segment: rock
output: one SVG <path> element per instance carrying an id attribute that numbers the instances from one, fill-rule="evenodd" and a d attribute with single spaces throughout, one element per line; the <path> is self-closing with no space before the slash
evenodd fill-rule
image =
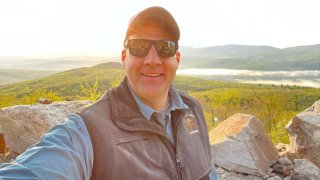
<path id="1" fill-rule="evenodd" d="M 283 155 L 292 161 L 295 159 L 298 159 L 297 154 L 293 153 L 293 151 L 291 150 L 287 150 L 283 153 L 285 154 Z M 280 152 L 279 155 L 280 157 Z"/>
<path id="2" fill-rule="evenodd" d="M 303 175 L 293 175 L 292 177 L 291 175 L 291 180 L 309 180 L 311 179 L 307 177 L 309 176 Z"/>
<path id="3" fill-rule="evenodd" d="M 290 148 L 291 146 L 289 144 L 279 143 L 275 146 L 277 148 L 279 157 L 284 158 L 282 157 L 287 157 L 292 160 L 294 159 L 292 155 L 292 153 L 290 153 Z M 288 154 L 289 153 L 291 154 Z"/>
<path id="4" fill-rule="evenodd" d="M 291 148 L 290 144 L 279 143 L 275 146 L 279 152 L 282 152 L 287 150 Z"/>
<path id="5" fill-rule="evenodd" d="M 0 154 L 5 152 L 6 150 L 6 145 L 5 141 L 4 136 L 1 132 L 0 134 Z"/>
<path id="6" fill-rule="evenodd" d="M 266 179 L 270 177 L 268 174 L 266 174 L 262 176 L 262 179 Z"/>
<path id="7" fill-rule="evenodd" d="M 268 180 L 282 180 L 282 178 L 278 176 L 274 176 L 272 177 L 266 179 Z"/>
<path id="8" fill-rule="evenodd" d="M 218 175 L 218 179 L 221 180 L 245 180 L 243 179 L 248 180 L 262 180 L 263 178 L 258 176 L 250 175 L 239 173 L 232 171 L 228 172 L 230 171 L 225 170 L 222 174 L 216 174 Z"/>
<path id="9" fill-rule="evenodd" d="M 275 146 L 277 150 L 281 152 L 281 151 L 285 151 L 286 149 L 286 144 L 283 143 L 279 143 Z"/>
<path id="10" fill-rule="evenodd" d="M 290 159 L 297 158 L 303 159 L 307 159 L 311 161 L 319 167 L 320 167 L 320 100 L 317 100 L 311 107 L 300 113 L 296 116 L 287 124 L 286 129 L 289 134 L 290 142 L 290 148 L 287 153 L 287 154 Z"/>
<path id="11" fill-rule="evenodd" d="M 11 151 L 4 153 L 0 154 L 0 163 L 6 163 L 10 162 L 10 161 L 15 159 L 19 154 L 18 154 L 14 152 L 9 152 Z"/>
<path id="12" fill-rule="evenodd" d="M 275 163 L 278 158 L 278 152 L 272 143 L 266 132 L 264 128 L 258 119 L 251 115 L 247 115 L 238 113 L 232 116 L 227 119 L 221 123 L 209 133 L 210 142 L 212 150 L 213 156 L 213 160 L 215 164 L 229 170 L 248 174 L 257 175 L 262 175 L 268 170 L 271 165 Z"/>
<path id="13" fill-rule="evenodd" d="M 293 172 L 294 166 L 292 162 L 286 157 L 282 158 L 279 158 L 273 168 L 276 173 L 281 175 L 282 176 L 287 177 L 285 176 L 290 176 Z"/>
<path id="14" fill-rule="evenodd" d="M 216 170 L 217 173 L 220 174 L 224 173 L 224 169 L 220 167 L 219 166 Z"/>
<path id="15" fill-rule="evenodd" d="M 275 164 L 273 167 L 273 172 L 277 174 L 279 174 L 283 176 L 285 176 L 285 177 L 290 175 L 290 169 L 291 171 L 292 167 L 290 167 L 278 164 Z"/>
<path id="16" fill-rule="evenodd" d="M 9 107 L 0 109 L 0 123 L 1 131 L 5 136 L 6 144 L 10 151 L 16 152 L 20 154 L 26 150 L 30 146 L 38 141 L 39 139 L 47 130 L 55 125 L 62 123 L 64 118 L 69 114 L 79 109 L 92 103 L 91 101 L 72 101 L 68 102 L 56 102 L 51 104 L 45 105 L 41 104 L 31 105 L 25 105 Z"/>
<path id="17" fill-rule="evenodd" d="M 52 100 L 50 99 L 43 98 L 39 98 L 38 101 L 38 103 L 43 104 L 51 104 L 52 102 Z"/>
<path id="18" fill-rule="evenodd" d="M 282 158 L 279 158 L 277 161 L 278 164 L 286 166 L 290 166 L 291 168 L 292 169 L 293 169 L 293 165 L 291 161 L 286 157 Z"/>
<path id="19" fill-rule="evenodd" d="M 291 176 L 286 176 L 288 177 L 284 177 L 283 180 L 291 180 Z"/>
<path id="20" fill-rule="evenodd" d="M 280 158 L 285 157 L 286 157 L 285 154 L 285 152 L 280 152 L 278 153 L 279 157 L 282 157 Z"/>
<path id="21" fill-rule="evenodd" d="M 316 165 L 309 161 L 305 159 L 295 159 L 294 162 L 295 170 L 294 168 L 295 174 L 299 175 L 303 175 L 307 176 L 310 180 L 318 180 L 320 177 L 320 170 Z"/>
<path id="22" fill-rule="evenodd" d="M 0 164 L 5 162 L 6 158 L 4 155 L 5 154 L 0 154 Z"/>
<path id="23" fill-rule="evenodd" d="M 6 161 L 9 162 L 12 160 L 16 159 L 16 158 L 19 154 L 15 152 L 11 151 L 5 154 L 6 158 Z"/>

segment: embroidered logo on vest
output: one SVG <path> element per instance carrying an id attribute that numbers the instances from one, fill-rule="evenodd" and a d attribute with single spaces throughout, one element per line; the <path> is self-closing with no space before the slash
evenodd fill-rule
<path id="1" fill-rule="evenodd" d="M 190 134 L 198 133 L 199 131 L 198 125 L 195 118 L 193 114 L 188 113 L 184 118 L 183 121 L 185 126 L 189 133 Z"/>

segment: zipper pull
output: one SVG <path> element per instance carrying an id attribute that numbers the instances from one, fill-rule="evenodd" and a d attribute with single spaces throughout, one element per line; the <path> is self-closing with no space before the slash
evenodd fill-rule
<path id="1" fill-rule="evenodd" d="M 180 170 L 181 168 L 181 171 L 183 167 L 179 159 L 177 159 L 177 164 Z"/>
<path id="2" fill-rule="evenodd" d="M 186 179 L 184 175 L 182 170 L 183 168 L 183 166 L 177 153 L 176 155 L 176 161 L 178 168 L 180 172 L 180 174 L 183 180 L 185 180 Z"/>

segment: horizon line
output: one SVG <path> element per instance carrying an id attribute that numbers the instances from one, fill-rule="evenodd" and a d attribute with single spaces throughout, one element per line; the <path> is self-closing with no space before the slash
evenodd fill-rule
<path id="1" fill-rule="evenodd" d="M 119 53 L 113 52 L 95 52 L 97 53 L 89 52 L 85 52 L 75 53 L 70 51 L 69 53 L 64 52 L 58 53 L 41 53 L 37 54 L 11 55 L 1 55 L 0 53 L 0 58 L 48 58 L 77 57 L 87 57 L 85 56 L 92 57 L 109 57 L 107 58 L 116 57 L 120 57 L 121 55 L 121 50 L 119 50 Z M 270 45 L 263 45 L 243 44 L 237 44 L 229 43 L 231 44 L 215 45 L 196 47 L 192 46 L 184 45 L 179 46 L 179 50 L 181 48 L 192 48 L 197 49 L 214 47 L 233 46 L 243 46 L 268 47 L 272 47 L 278 49 L 283 49 L 299 47 L 314 46 L 320 45 L 320 43 L 314 44 L 306 44 L 293 46 L 283 47 L 278 47 Z"/>

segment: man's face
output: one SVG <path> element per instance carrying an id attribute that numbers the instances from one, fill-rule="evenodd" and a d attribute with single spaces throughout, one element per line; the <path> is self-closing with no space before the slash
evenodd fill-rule
<path id="1" fill-rule="evenodd" d="M 122 63 L 126 73 L 128 80 L 130 86 L 138 97 L 146 104 L 152 107 L 154 102 L 161 98 L 167 98 L 169 87 L 175 77 L 178 67 L 180 60 L 180 52 L 176 51 L 178 52 L 173 57 L 165 58 L 161 58 L 158 54 L 154 46 L 152 45 L 150 50 L 146 56 L 140 57 L 134 56 L 130 54 L 129 50 L 125 49 L 122 52 Z M 171 40 L 170 35 L 164 32 L 156 26 L 147 26 L 140 29 L 138 33 L 130 35 L 127 39 L 137 39 L 160 40 Z"/>

